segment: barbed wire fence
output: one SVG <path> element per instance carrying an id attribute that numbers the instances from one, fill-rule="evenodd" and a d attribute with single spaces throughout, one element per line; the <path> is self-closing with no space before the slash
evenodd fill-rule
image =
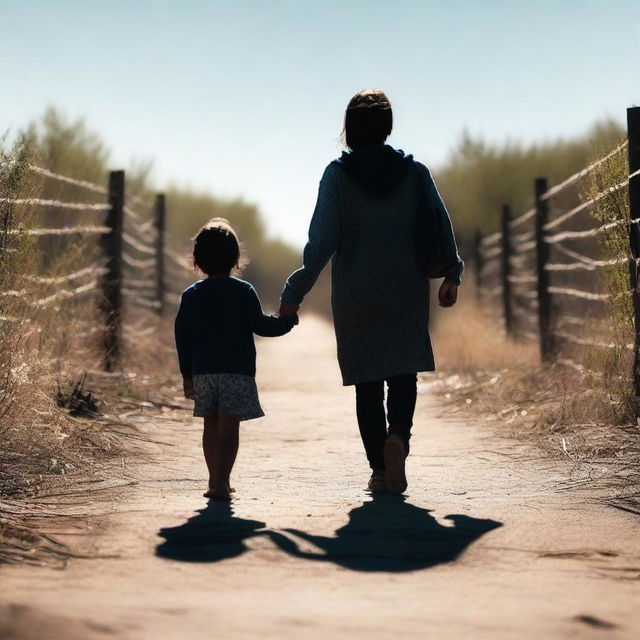
<path id="1" fill-rule="evenodd" d="M 477 232 L 475 240 L 476 280 L 478 295 L 483 305 L 500 309 L 504 330 L 511 339 L 538 341 L 541 361 L 545 363 L 557 363 L 582 372 L 589 368 L 581 360 L 585 349 L 616 350 L 631 354 L 629 371 L 635 396 L 640 398 L 640 293 L 638 289 L 638 274 L 640 255 L 640 107 L 627 109 L 628 139 L 596 161 L 556 185 L 549 187 L 547 179 L 541 176 L 534 181 L 531 208 L 513 219 L 509 205 L 503 205 L 501 231 L 484 236 Z M 626 151 L 628 167 L 627 177 L 587 197 L 577 191 L 582 181 Z M 629 297 L 633 328 L 627 339 L 603 339 L 611 322 L 607 304 L 615 301 L 616 296 Z M 590 213 L 603 199 L 626 193 L 628 193 L 628 213 L 593 226 L 597 220 Z M 628 264 L 628 285 L 619 293 L 611 293 L 602 275 L 605 269 Z M 601 237 L 621 227 L 629 232 L 620 255 L 603 255 Z"/>
<path id="2" fill-rule="evenodd" d="M 156 331 L 169 306 L 179 302 L 179 292 L 194 274 L 185 256 L 172 247 L 166 232 L 166 200 L 164 194 L 158 194 L 152 199 L 142 194 L 126 194 L 125 171 L 111 171 L 107 186 L 57 173 L 31 163 L 27 170 L 45 180 L 59 183 L 87 196 L 82 200 L 6 197 L 0 198 L 0 205 L 30 207 L 35 212 L 67 214 L 65 223 L 59 215 L 53 225 L 11 229 L 8 233 L 15 237 L 29 237 L 39 242 L 83 237 L 82 255 L 89 260 L 82 267 L 74 261 L 74 270 L 66 273 L 30 273 L 21 278 L 25 285 L 19 289 L 0 290 L 0 302 L 9 298 L 34 311 L 51 308 L 61 314 L 73 312 L 68 306 L 74 301 L 93 296 L 102 320 L 102 327 L 91 321 L 74 318 L 74 327 L 80 327 L 80 335 L 102 334 L 103 369 L 107 372 L 115 372 L 121 364 L 124 334 L 135 337 Z M 18 323 L 21 318 L 5 314 L 0 309 L 0 323 Z M 39 247 L 40 254 L 55 253 L 59 246 Z M 81 219 L 72 223 L 67 219 L 74 214 Z M 149 326 L 149 317 L 158 319 Z M 51 290 L 45 295 L 40 294 L 43 289 Z"/>

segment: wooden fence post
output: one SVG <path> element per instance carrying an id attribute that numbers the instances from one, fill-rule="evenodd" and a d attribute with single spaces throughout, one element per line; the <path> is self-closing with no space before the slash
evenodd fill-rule
<path id="1" fill-rule="evenodd" d="M 546 177 L 536 178 L 534 187 L 535 197 L 535 229 L 537 280 L 538 310 L 538 318 L 540 341 L 540 354 L 543 362 L 551 362 L 555 354 L 555 341 L 553 333 L 552 314 L 552 299 L 549 291 L 550 281 L 549 274 L 545 267 L 549 260 L 549 246 L 545 241 L 545 233 L 544 226 L 548 223 L 549 212 L 548 201 L 541 198 L 548 188 Z"/>
<path id="2" fill-rule="evenodd" d="M 166 203 L 164 194 L 157 194 L 155 201 L 155 216 L 156 238 L 155 248 L 156 256 L 156 270 L 155 275 L 156 287 L 157 311 L 159 315 L 163 315 L 165 308 L 164 294 L 165 292 L 165 275 L 164 240 L 166 221 Z"/>
<path id="3" fill-rule="evenodd" d="M 640 397 L 640 293 L 638 289 L 639 274 L 638 269 L 638 259 L 640 255 L 640 229 L 638 223 L 631 223 L 629 227 L 629 239 L 632 258 L 629 262 L 630 288 L 632 293 L 634 316 L 634 356 L 633 373 L 634 389 L 636 397 Z M 628 154 L 629 176 L 640 170 L 640 107 L 627 108 L 628 142 Z M 640 218 L 640 175 L 630 178 L 629 185 L 630 219 L 635 220 Z"/>
<path id="4" fill-rule="evenodd" d="M 502 266 L 501 270 L 502 286 L 503 310 L 505 329 L 507 336 L 512 336 L 513 332 L 513 320 L 511 298 L 511 283 L 510 279 L 511 271 L 511 253 L 510 228 L 511 214 L 509 205 L 504 205 L 502 209 L 502 234 L 501 238 L 502 246 Z"/>
<path id="5" fill-rule="evenodd" d="M 482 270 L 484 265 L 483 262 L 482 247 L 481 243 L 482 237 L 481 232 L 477 230 L 474 237 L 474 251 L 475 273 L 476 295 L 479 302 L 482 297 Z"/>
<path id="6" fill-rule="evenodd" d="M 121 349 L 122 314 L 122 238 L 124 215 L 125 189 L 125 172 L 120 170 L 110 172 L 108 194 L 109 208 L 105 225 L 111 229 L 101 237 L 103 251 L 107 259 L 106 266 L 107 272 L 102 279 L 102 308 L 105 318 L 104 349 L 104 367 L 107 372 L 113 372 L 118 365 Z"/>

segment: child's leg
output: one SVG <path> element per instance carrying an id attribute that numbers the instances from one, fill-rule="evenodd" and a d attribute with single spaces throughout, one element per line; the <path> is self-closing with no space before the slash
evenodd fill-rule
<path id="1" fill-rule="evenodd" d="M 202 443 L 203 451 L 209 475 L 208 487 L 212 490 L 214 480 L 216 464 L 218 452 L 218 441 L 219 437 L 218 430 L 218 415 L 213 416 L 208 416 L 204 417 L 204 427 L 202 439 Z"/>
<path id="2" fill-rule="evenodd" d="M 375 472 L 380 472 L 384 470 L 384 459 L 383 452 L 385 440 L 387 435 L 384 405 L 384 382 L 382 380 L 356 384 L 356 403 L 357 417 L 361 436 L 371 469 Z"/>
<path id="3" fill-rule="evenodd" d="M 215 463 L 214 484 L 213 497 L 229 499 L 231 490 L 230 485 L 230 475 L 236 459 L 239 445 L 239 420 L 238 416 L 221 413 L 218 416 L 218 429 L 217 458 Z"/>

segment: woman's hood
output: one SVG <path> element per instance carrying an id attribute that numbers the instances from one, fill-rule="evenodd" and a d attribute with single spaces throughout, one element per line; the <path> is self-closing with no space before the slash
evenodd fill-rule
<path id="1" fill-rule="evenodd" d="M 334 162 L 338 165 L 360 186 L 370 195 L 377 197 L 384 197 L 391 194 L 398 186 L 406 174 L 413 161 L 412 155 L 405 155 L 403 151 L 395 149 L 389 145 L 377 144 L 347 152 L 343 152 L 341 157 Z"/>

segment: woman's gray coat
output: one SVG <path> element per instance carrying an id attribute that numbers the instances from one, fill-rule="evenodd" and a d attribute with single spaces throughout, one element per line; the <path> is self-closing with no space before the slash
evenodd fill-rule
<path id="1" fill-rule="evenodd" d="M 429 316 L 429 283 L 419 264 L 416 245 L 416 220 L 423 212 L 425 192 L 428 204 L 440 219 L 442 242 L 454 252 L 453 261 L 454 267 L 447 278 L 459 282 L 463 264 L 458 256 L 449 216 L 428 169 L 423 165 L 386 145 L 377 145 L 372 148 L 344 154 L 341 160 L 332 162 L 326 169 L 320 183 L 318 197 L 303 255 L 303 266 L 289 277 L 282 295 L 283 301 L 297 305 L 312 288 L 325 264 L 332 258 L 332 306 L 339 362 L 345 385 L 388 378 L 395 375 L 434 370 L 435 366 L 428 328 Z"/>

